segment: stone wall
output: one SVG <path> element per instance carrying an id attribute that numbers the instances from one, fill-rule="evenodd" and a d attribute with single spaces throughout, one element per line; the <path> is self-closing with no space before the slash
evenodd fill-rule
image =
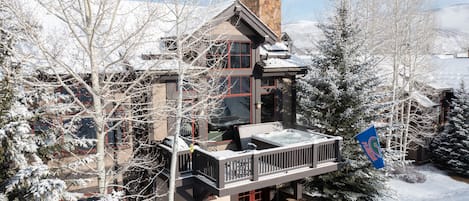
<path id="1" fill-rule="evenodd" d="M 279 38 L 281 35 L 281 0 L 241 0 L 241 2 L 245 5 L 258 16 L 261 20 L 263 22 L 267 25 L 268 25 L 270 29 L 274 31 L 274 32 Z"/>

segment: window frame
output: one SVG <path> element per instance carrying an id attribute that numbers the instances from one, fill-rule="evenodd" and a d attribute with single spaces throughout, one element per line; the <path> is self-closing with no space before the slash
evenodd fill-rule
<path id="1" fill-rule="evenodd" d="M 239 70 L 243 70 L 252 69 L 253 65 L 252 64 L 252 43 L 251 41 L 241 40 L 225 40 L 227 41 L 223 41 L 215 42 L 219 44 L 225 43 L 226 45 L 226 49 L 221 52 L 217 50 L 208 52 L 206 57 L 212 59 L 218 59 L 225 60 L 226 62 L 226 66 L 223 66 L 219 67 L 220 69 Z M 239 66 L 241 66 L 237 68 L 233 68 L 231 62 L 232 62 L 232 58 L 230 57 L 239 57 Z M 240 44 L 239 47 L 239 52 L 237 53 L 232 53 L 232 47 L 234 43 Z M 247 67 L 242 67 L 243 59 L 243 57 L 248 57 L 249 59 L 249 66 Z M 249 53 L 243 53 L 242 50 L 242 44 L 248 44 L 248 47 Z M 207 64 L 207 66 L 211 66 L 209 65 Z"/>

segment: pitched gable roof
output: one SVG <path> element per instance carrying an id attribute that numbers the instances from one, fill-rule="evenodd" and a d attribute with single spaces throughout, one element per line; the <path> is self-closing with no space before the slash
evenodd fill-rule
<path id="1" fill-rule="evenodd" d="M 237 0 L 230 0 L 208 6 L 186 5 L 179 5 L 180 12 L 174 12 L 177 5 L 157 2 L 149 0 L 141 1 L 124 0 L 119 3 L 115 17 L 112 21 L 114 28 L 108 39 L 119 44 L 122 40 L 131 36 L 133 31 L 139 26 L 147 22 L 141 39 L 133 44 L 134 52 L 129 52 L 121 47 L 108 46 L 106 51 L 112 51 L 112 54 L 106 54 L 104 60 L 117 60 L 123 51 L 127 56 L 131 66 L 147 66 L 144 61 L 138 61 L 142 55 L 154 55 L 163 53 L 162 39 L 173 36 L 178 32 L 188 35 L 193 34 L 207 26 L 211 27 L 235 19 L 244 25 L 234 24 L 242 32 L 241 28 L 247 26 L 257 37 L 263 39 L 257 42 L 273 44 L 279 39 L 274 32 L 243 4 Z M 65 65 L 70 66 L 69 70 L 55 68 L 54 72 L 65 73 L 70 70 L 79 73 L 85 73 L 90 71 L 87 61 L 73 58 L 83 58 L 85 52 L 80 49 L 80 43 L 72 36 L 84 37 L 83 30 L 73 25 L 69 26 L 61 19 L 34 1 L 19 0 L 21 6 L 28 14 L 34 18 L 40 30 L 39 35 L 46 48 L 54 52 L 54 57 Z M 35 56 L 30 65 L 34 70 L 49 65 L 42 56 Z M 29 55 L 39 55 L 40 51 L 31 45 L 24 43 L 20 45 L 23 52 Z M 154 16 L 151 21 L 144 21 L 146 15 L 155 11 Z M 77 16 L 71 16 L 77 23 L 81 23 L 81 19 Z M 111 19 L 104 18 L 105 23 L 111 23 Z M 175 25 L 177 20 L 181 20 L 177 29 Z M 107 34 L 103 28 L 97 31 Z M 76 32 L 72 34 L 71 28 Z"/>
<path id="2" fill-rule="evenodd" d="M 251 11 L 248 7 L 238 0 L 236 2 L 237 6 L 236 7 L 236 11 L 240 17 L 241 18 L 243 19 L 262 36 L 263 36 L 268 43 L 273 44 L 278 40 L 280 36 L 276 36 L 278 35 L 269 27 L 258 17 L 257 17 L 255 13 Z"/>

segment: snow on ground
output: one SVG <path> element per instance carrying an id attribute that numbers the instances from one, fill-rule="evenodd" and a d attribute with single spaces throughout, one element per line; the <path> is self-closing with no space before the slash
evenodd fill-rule
<path id="1" fill-rule="evenodd" d="M 396 200 L 401 201 L 469 201 L 469 184 L 459 181 L 455 180 L 450 177 L 444 172 L 430 165 L 423 165 L 425 166 L 416 167 L 417 171 L 418 171 L 426 176 L 426 181 L 423 183 L 416 183 L 414 184 L 405 182 L 397 179 L 393 179 L 388 182 L 388 184 L 392 190 L 396 192 L 397 194 L 395 198 L 387 198 L 383 201 L 392 201 Z"/>

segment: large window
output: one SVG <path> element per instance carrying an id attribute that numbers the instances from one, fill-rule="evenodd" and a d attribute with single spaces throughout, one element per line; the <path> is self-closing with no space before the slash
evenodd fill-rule
<path id="1" fill-rule="evenodd" d="M 70 133 L 65 133 L 65 138 L 72 139 L 96 139 L 97 135 L 96 134 L 96 126 L 93 119 L 91 118 L 83 118 L 73 122 L 69 119 L 63 121 L 64 125 L 64 126 L 69 132 Z M 95 147 L 95 144 L 91 145 L 87 144 L 86 146 L 79 146 L 79 150 L 86 150 L 91 149 Z"/>
<path id="2" fill-rule="evenodd" d="M 263 123 L 265 122 L 282 121 L 281 108 L 282 110 L 282 104 L 281 99 L 282 101 L 282 95 L 281 90 L 277 89 L 276 80 L 273 78 L 263 78 L 261 81 L 261 89 L 262 87 L 261 100 L 262 105 L 261 114 L 261 122 Z"/>
<path id="3" fill-rule="evenodd" d="M 125 131 L 125 126 L 121 124 L 123 123 L 118 124 L 118 122 L 109 122 L 108 124 L 107 131 L 108 129 L 107 136 L 107 143 L 113 145 L 118 146 L 116 145 L 121 145 L 123 140 L 123 135 Z"/>
<path id="4" fill-rule="evenodd" d="M 238 199 L 240 201 L 261 201 L 262 199 L 262 191 L 260 190 L 255 190 L 253 191 L 252 191 L 241 193 L 237 196 L 239 196 Z"/>
<path id="5" fill-rule="evenodd" d="M 96 127 L 95 123 L 92 118 L 83 118 L 79 124 L 77 125 L 78 129 L 76 135 L 79 138 L 92 139 L 96 139 Z"/>
<path id="6" fill-rule="evenodd" d="M 227 93 L 223 100 L 221 107 L 222 111 L 220 117 L 223 124 L 228 124 L 232 125 L 237 124 L 244 124 L 250 122 L 250 111 L 251 87 L 251 78 L 248 76 L 232 76 L 225 79 L 224 83 L 227 90 Z"/>
<path id="7" fill-rule="evenodd" d="M 77 121 L 72 124 L 68 119 L 63 121 L 65 128 L 71 129 L 71 131 L 77 138 L 82 139 L 97 139 L 97 132 L 96 125 L 93 119 L 88 117 L 86 117 Z M 113 145 L 117 146 L 122 144 L 124 140 L 127 126 L 123 123 L 117 124 L 117 122 L 108 122 L 106 128 L 107 133 L 105 138 L 106 142 L 105 143 L 109 145 Z M 94 147 L 79 147 L 82 149 L 95 148 Z M 64 136 L 67 138 L 73 137 L 69 135 Z"/>
<path id="8" fill-rule="evenodd" d="M 251 44 L 248 42 L 241 42 L 232 41 L 228 42 L 220 42 L 213 44 L 207 56 L 207 65 L 210 67 L 215 66 L 223 68 L 236 69 L 251 68 Z"/>
<path id="9" fill-rule="evenodd" d="M 225 140 L 229 140 L 233 138 L 234 131 L 233 126 L 245 124 L 249 124 L 251 120 L 251 78 L 248 76 L 232 76 L 226 78 L 224 82 L 227 92 L 226 96 L 224 97 L 220 106 L 219 115 L 218 117 L 212 118 L 211 123 L 209 126 L 209 139 L 216 141 Z"/>
<path id="10" fill-rule="evenodd" d="M 67 90 L 64 88 L 60 88 L 59 90 L 61 94 L 73 96 L 77 98 L 80 102 L 86 105 L 91 105 L 93 101 L 93 99 L 91 93 L 89 93 L 87 89 L 83 87 L 78 87 L 70 86 L 70 90 L 74 93 L 73 94 L 69 94 Z"/>

